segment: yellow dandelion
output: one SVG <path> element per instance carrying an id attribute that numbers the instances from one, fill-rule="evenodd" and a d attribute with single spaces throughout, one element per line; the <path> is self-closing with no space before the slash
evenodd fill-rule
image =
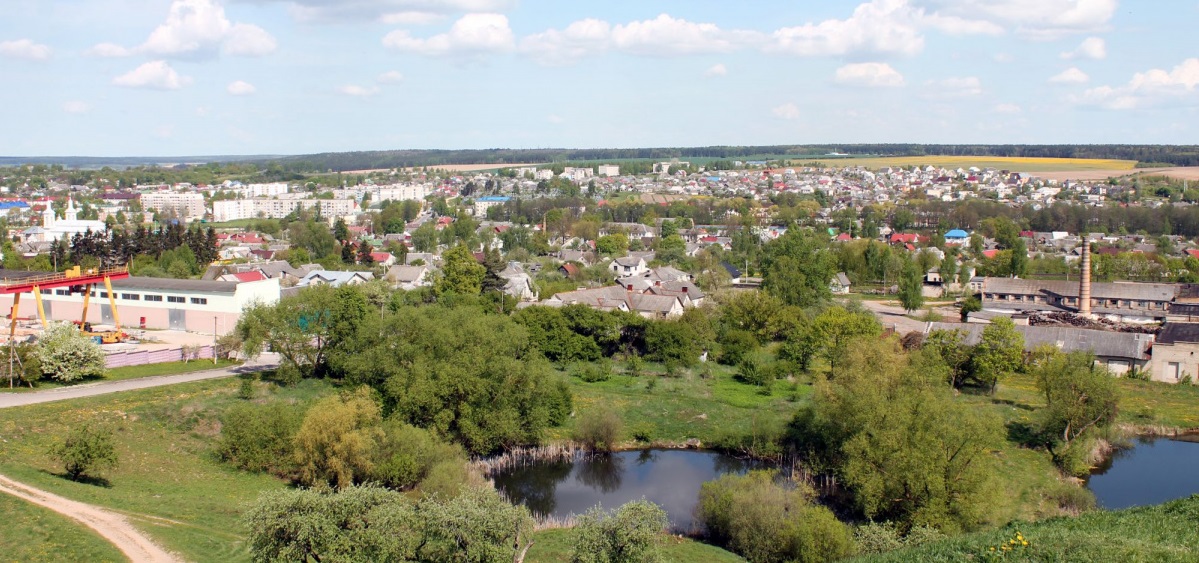
<path id="1" fill-rule="evenodd" d="M 989 548 L 991 552 L 992 551 L 995 551 L 996 549 L 997 548 L 993 547 L 993 546 Z"/>
<path id="2" fill-rule="evenodd" d="M 1026 541 L 1022 541 L 1022 546 L 1027 546 L 1030 544 Z"/>

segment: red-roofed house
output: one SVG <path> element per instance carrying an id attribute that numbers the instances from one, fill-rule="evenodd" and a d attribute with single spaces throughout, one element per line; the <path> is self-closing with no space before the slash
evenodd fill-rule
<path id="1" fill-rule="evenodd" d="M 983 256 L 988 259 L 994 259 L 999 252 L 999 250 L 995 249 L 987 250 L 983 251 Z"/>
<path id="2" fill-rule="evenodd" d="M 852 240 L 851 234 L 845 233 L 839 233 L 835 239 L 836 241 L 841 242 L 847 242 Z"/>
<path id="3" fill-rule="evenodd" d="M 912 233 L 892 233 L 889 238 L 889 242 L 892 244 L 914 244 L 920 241 L 919 235 Z"/>
<path id="4" fill-rule="evenodd" d="M 1191 256 L 1192 257 L 1199 258 L 1199 249 L 1186 249 L 1185 251 L 1187 255 Z"/>
<path id="5" fill-rule="evenodd" d="M 390 267 L 396 263 L 396 259 L 390 252 L 371 252 L 370 255 L 375 265 L 381 265 L 385 267 Z"/>
<path id="6" fill-rule="evenodd" d="M 268 278 L 260 271 L 256 269 L 251 271 L 226 274 L 218 278 L 219 281 L 255 282 L 263 280 Z"/>

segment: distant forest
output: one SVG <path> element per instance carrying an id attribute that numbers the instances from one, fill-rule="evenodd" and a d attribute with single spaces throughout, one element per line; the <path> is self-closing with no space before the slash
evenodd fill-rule
<path id="1" fill-rule="evenodd" d="M 839 144 L 829 145 L 722 146 L 619 149 L 495 149 L 473 150 L 405 150 L 329 153 L 295 156 L 272 160 L 292 172 L 318 172 L 461 164 L 503 164 L 633 160 L 638 159 L 660 160 L 696 158 L 713 159 L 751 159 L 765 155 L 787 155 L 797 159 L 817 157 L 835 152 L 853 155 L 892 156 L 957 155 L 984 156 L 1118 159 L 1173 166 L 1199 166 L 1199 146 L 1191 145 L 997 145 L 979 144 L 957 145 L 897 144 Z"/>

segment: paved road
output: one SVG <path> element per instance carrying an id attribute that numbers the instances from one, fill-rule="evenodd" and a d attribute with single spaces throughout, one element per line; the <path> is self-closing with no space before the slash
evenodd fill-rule
<path id="1" fill-rule="evenodd" d="M 12 480 L 0 474 L 0 493 L 6 493 L 44 507 L 78 521 L 92 529 L 119 549 L 133 562 L 168 563 L 177 563 L 179 559 L 156 544 L 131 525 L 125 517 L 99 507 L 71 500 Z"/>
<path id="2" fill-rule="evenodd" d="M 0 409 L 63 400 L 87 397 L 132 390 L 150 388 L 189 382 L 229 377 L 244 373 L 256 372 L 277 367 L 278 357 L 274 354 L 264 354 L 257 359 L 238 366 L 182 374 L 150 377 L 107 382 L 100 382 L 25 393 L 0 393 Z"/>

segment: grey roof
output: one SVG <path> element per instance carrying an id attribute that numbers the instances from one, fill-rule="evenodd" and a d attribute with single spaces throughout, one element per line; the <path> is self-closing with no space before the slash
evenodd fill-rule
<path id="1" fill-rule="evenodd" d="M 1163 344 L 1174 344 L 1179 342 L 1190 343 L 1199 343 L 1199 323 L 1166 323 L 1157 337 L 1157 342 Z"/>
<path id="2" fill-rule="evenodd" d="M 205 292 L 210 293 L 233 293 L 240 282 L 228 282 L 208 280 L 142 277 L 130 276 L 132 277 L 111 281 L 113 289 L 132 289 L 170 291 Z"/>
<path id="3" fill-rule="evenodd" d="M 1179 284 L 1144 283 L 1124 282 L 1112 283 L 1092 283 L 1091 294 L 1094 299 L 1123 299 L 1153 301 L 1172 301 L 1180 290 Z M 1079 281 L 1043 280 L 1030 280 L 1024 279 L 987 277 L 984 281 L 983 292 L 988 293 L 1017 294 L 1029 295 L 1040 294 L 1052 294 L 1077 298 L 1079 291 Z"/>
<path id="4" fill-rule="evenodd" d="M 850 287 L 851 284 L 849 279 L 844 272 L 838 272 L 835 277 L 838 283 L 843 287 Z"/>
<path id="5" fill-rule="evenodd" d="M 394 282 L 409 283 L 417 281 L 428 268 L 427 266 L 409 266 L 393 265 L 387 270 L 386 277 Z"/>
<path id="6" fill-rule="evenodd" d="M 1065 327 L 1055 327 L 1016 325 L 1015 329 L 1024 337 L 1025 351 L 1031 351 L 1043 344 L 1053 345 L 1065 352 L 1082 351 L 1093 352 L 1096 356 L 1124 358 L 1140 360 L 1148 359 L 1148 351 L 1154 341 L 1154 336 L 1146 334 L 1117 332 Z M 978 343 L 987 324 L 927 323 L 925 334 L 934 330 L 958 330 L 964 332 L 963 343 L 967 345 L 974 345 Z"/>

